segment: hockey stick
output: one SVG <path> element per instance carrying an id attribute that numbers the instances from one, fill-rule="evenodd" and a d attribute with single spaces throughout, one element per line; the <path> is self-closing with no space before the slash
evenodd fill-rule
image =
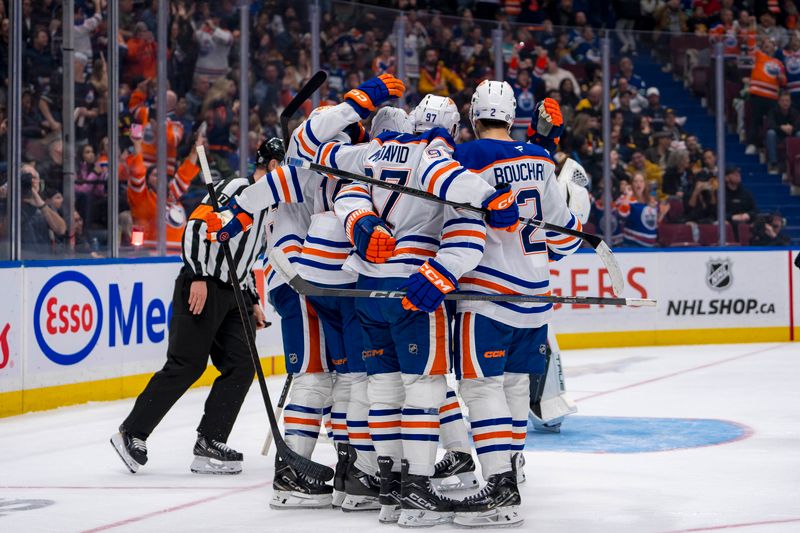
<path id="1" fill-rule="evenodd" d="M 333 478 L 334 472 L 331 468 L 313 461 L 298 454 L 289 448 L 279 431 L 277 420 L 272 407 L 264 375 L 257 352 L 254 333 L 241 289 L 236 278 L 236 266 L 230 250 L 229 244 L 226 240 L 220 244 L 223 250 L 237 306 L 243 325 L 248 348 L 257 376 L 259 385 L 269 420 L 269 425 L 275 440 L 277 452 L 294 471 L 303 473 L 313 478 L 323 481 L 327 481 Z M 219 211 L 219 204 L 216 191 L 213 184 L 204 148 L 202 145 L 197 147 L 198 158 L 211 203 L 214 211 Z"/>
<path id="2" fill-rule="evenodd" d="M 288 164 L 294 166 L 334 176 L 338 178 L 368 183 L 377 187 L 447 205 L 458 208 L 480 213 L 487 214 L 489 210 L 469 205 L 442 199 L 433 194 L 413 188 L 350 172 L 321 165 L 298 158 L 287 158 Z M 520 222 L 526 225 L 532 226 L 579 238 L 590 245 L 598 255 L 605 266 L 612 281 L 612 288 L 615 295 L 620 295 L 624 287 L 624 278 L 616 258 L 609 247 L 599 236 L 533 219 L 520 217 Z"/>
<path id="3" fill-rule="evenodd" d="M 274 248 L 269 256 L 269 262 L 276 271 L 280 273 L 289 286 L 299 294 L 306 296 L 333 297 L 375 298 L 388 299 L 402 299 L 406 295 L 405 291 L 350 289 L 343 289 L 323 287 L 318 286 L 302 278 L 296 271 L 283 251 Z M 633 307 L 650 307 L 655 306 L 657 302 L 653 299 L 597 297 L 507 294 L 493 294 L 466 292 L 451 292 L 445 295 L 446 300 L 488 301 L 501 302 L 534 303 L 584 304 L 593 305 L 619 305 Z"/>
<path id="4" fill-rule="evenodd" d="M 288 131 L 288 123 L 291 118 L 300 108 L 311 95 L 324 83 L 327 78 L 327 72 L 320 70 L 313 75 L 309 80 L 298 92 L 295 96 L 280 114 L 280 123 L 283 136 L 284 147 L 288 152 L 288 146 L 291 132 Z"/>
<path id="5" fill-rule="evenodd" d="M 275 412 L 276 419 L 280 420 L 283 412 L 285 403 L 293 380 L 293 374 L 288 373 L 280 396 L 278 401 L 277 408 Z M 268 428 L 268 434 L 262 447 L 261 454 L 265 456 L 268 455 L 269 450 L 273 441 L 273 432 Z"/>

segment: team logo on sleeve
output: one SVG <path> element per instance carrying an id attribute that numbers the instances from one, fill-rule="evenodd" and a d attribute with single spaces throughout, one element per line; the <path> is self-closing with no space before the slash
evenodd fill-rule
<path id="1" fill-rule="evenodd" d="M 711 259 L 707 264 L 706 283 L 712 290 L 721 291 L 731 287 L 733 278 L 732 269 L 732 263 L 730 259 Z"/>

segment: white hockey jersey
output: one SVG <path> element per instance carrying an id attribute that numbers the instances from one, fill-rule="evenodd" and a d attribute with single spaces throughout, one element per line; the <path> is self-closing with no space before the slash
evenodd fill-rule
<path id="1" fill-rule="evenodd" d="M 268 252 L 276 245 L 286 254 L 301 276 L 313 282 L 332 285 L 346 284 L 355 281 L 355 274 L 341 270 L 353 246 L 346 239 L 343 228 L 332 212 L 333 197 L 341 186 L 339 180 L 325 177 L 315 172 L 291 167 L 281 167 L 278 179 L 267 180 L 261 185 L 248 188 L 239 197 L 239 205 L 252 214 L 271 206 L 268 221 L 270 228 Z M 293 132 L 286 156 L 313 160 L 321 143 L 340 137 L 345 128 L 360 118 L 348 103 L 334 106 L 319 108 Z M 268 290 L 272 290 L 286 282 L 266 263 L 265 272 Z M 287 170 L 291 173 L 288 180 L 280 181 Z"/>
<path id="2" fill-rule="evenodd" d="M 407 277 L 428 259 L 434 258 L 458 278 L 477 264 L 483 251 L 486 231 L 479 213 L 456 214 L 458 210 L 425 200 L 356 182 L 344 187 L 334 203 L 336 214 L 344 226 L 348 240 L 352 241 L 350 222 L 356 214 L 369 210 L 381 217 L 392 230 L 396 243 L 395 255 L 383 264 L 370 263 L 354 253 L 347 261 L 344 268 L 371 277 Z M 324 144 L 317 155 L 317 163 L 354 172 L 429 192 L 443 199 L 478 206 L 496 190 L 480 177 L 468 171 L 452 159 L 455 143 L 443 128 L 435 128 L 420 134 L 385 132 L 372 139 L 369 144 L 353 146 L 336 143 Z M 442 234 L 445 212 L 451 219 L 462 218 Z"/>
<path id="3" fill-rule="evenodd" d="M 539 146 L 520 142 L 483 139 L 459 145 L 455 153 L 456 160 L 466 168 L 479 175 L 489 184 L 511 183 L 521 216 L 541 220 L 572 229 L 581 229 L 580 221 L 570 212 L 556 180 L 555 166 L 548 153 Z M 484 253 L 479 264 L 459 279 L 460 290 L 504 294 L 549 294 L 549 263 L 572 253 L 581 246 L 581 239 L 533 227 L 520 225 L 515 232 L 497 231 L 487 232 Z M 458 310 L 475 312 L 515 327 L 528 328 L 540 327 L 549 321 L 552 304 L 458 301 Z M 459 223 L 459 218 L 446 220 L 445 225 Z"/>

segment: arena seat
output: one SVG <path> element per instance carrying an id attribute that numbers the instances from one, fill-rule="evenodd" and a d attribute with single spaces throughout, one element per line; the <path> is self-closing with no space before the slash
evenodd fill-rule
<path id="1" fill-rule="evenodd" d="M 670 247 L 693 246 L 697 244 L 693 236 L 691 227 L 686 224 L 660 224 L 658 228 L 658 243 L 663 247 Z"/>
<path id="2" fill-rule="evenodd" d="M 684 213 L 684 208 L 683 199 L 675 197 L 671 197 L 667 200 L 670 207 L 669 211 L 666 216 L 669 223 L 681 223 L 683 219 Z"/>
<path id="3" fill-rule="evenodd" d="M 716 246 L 719 242 L 719 232 L 717 223 L 711 224 L 699 224 L 699 244 L 703 246 Z M 737 245 L 733 230 L 733 228 L 729 222 L 725 222 L 725 245 Z"/>
<path id="4" fill-rule="evenodd" d="M 786 148 L 786 164 L 790 182 L 794 185 L 800 185 L 800 138 L 794 137 L 788 137 L 785 142 Z"/>
<path id="5" fill-rule="evenodd" d="M 737 226 L 738 237 L 739 243 L 743 246 L 749 246 L 751 237 L 752 230 L 752 226 L 748 223 L 739 223 Z"/>

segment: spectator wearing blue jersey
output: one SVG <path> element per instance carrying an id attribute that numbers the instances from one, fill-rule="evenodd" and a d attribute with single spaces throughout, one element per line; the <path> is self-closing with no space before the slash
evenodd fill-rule
<path id="1" fill-rule="evenodd" d="M 646 182 L 643 173 L 636 172 L 633 176 L 629 192 L 624 193 L 619 203 L 618 214 L 624 220 L 623 237 L 623 245 L 630 247 L 652 247 L 656 246 L 658 231 L 658 225 L 669 211 L 669 204 L 665 203 L 659 204 L 657 197 L 657 190 L 653 187 L 648 195 Z"/>

